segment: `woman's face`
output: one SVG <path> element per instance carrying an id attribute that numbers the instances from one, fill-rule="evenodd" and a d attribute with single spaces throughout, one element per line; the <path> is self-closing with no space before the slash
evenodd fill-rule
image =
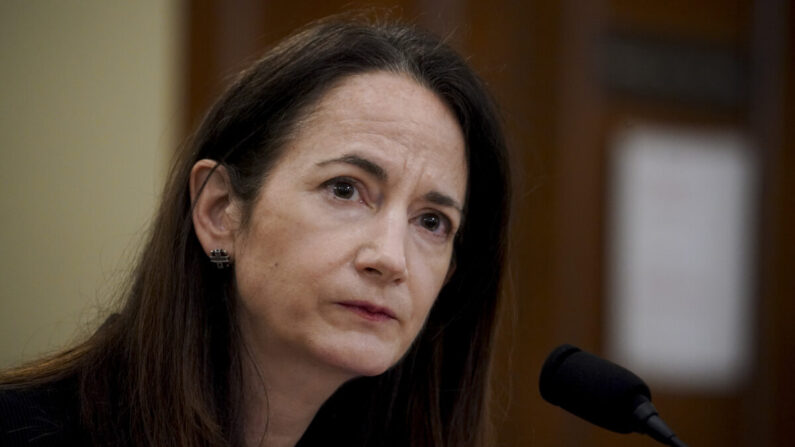
<path id="1" fill-rule="evenodd" d="M 419 332 L 449 272 L 454 236 L 459 226 L 467 184 L 467 172 L 463 134 L 452 112 L 430 91 L 404 75 L 378 72 L 349 77 L 323 96 L 314 112 L 304 120 L 266 180 L 251 210 L 250 220 L 234 238 L 235 271 L 241 306 L 241 326 L 267 361 L 298 361 L 331 367 L 349 376 L 381 374 L 402 357 Z"/>

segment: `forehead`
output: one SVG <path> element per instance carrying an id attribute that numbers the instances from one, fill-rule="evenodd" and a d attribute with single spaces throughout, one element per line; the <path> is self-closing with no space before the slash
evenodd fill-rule
<path id="1" fill-rule="evenodd" d="M 320 114 L 326 113 L 345 114 L 346 111 L 355 114 L 371 107 L 375 107 L 372 111 L 382 115 L 399 117 L 403 116 L 402 110 L 422 105 L 427 114 L 439 116 L 450 113 L 449 109 L 435 93 L 408 75 L 399 73 L 380 71 L 373 71 L 349 76 L 341 79 L 322 96 L 315 111 Z"/>
<path id="2" fill-rule="evenodd" d="M 323 95 L 316 105 L 300 123 L 284 155 L 286 159 L 297 158 L 339 157 L 353 152 L 375 158 L 377 163 L 383 162 L 387 169 L 404 168 L 412 162 L 424 162 L 439 180 L 456 183 L 452 185 L 462 200 L 466 184 L 466 162 L 464 137 L 457 119 L 449 108 L 436 94 L 407 75 L 384 72 L 374 72 L 347 77 Z M 396 161 L 404 164 L 400 166 L 393 166 Z"/>
<path id="3" fill-rule="evenodd" d="M 354 75 L 343 79 L 323 95 L 309 117 L 309 121 L 329 121 L 339 125 L 364 121 L 369 121 L 369 125 L 376 127 L 384 127 L 391 126 L 398 130 L 406 131 L 434 127 L 433 133 L 444 132 L 438 136 L 452 143 L 463 143 L 460 126 L 451 110 L 436 94 L 407 75 L 381 71 Z"/>

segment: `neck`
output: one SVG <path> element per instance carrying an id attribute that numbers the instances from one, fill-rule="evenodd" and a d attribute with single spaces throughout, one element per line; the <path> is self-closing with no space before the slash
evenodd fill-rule
<path id="1" fill-rule="evenodd" d="M 268 344 L 253 335 L 251 331 L 243 330 L 243 380 L 244 399 L 243 403 L 244 439 L 246 447 L 292 447 L 297 443 L 311 422 L 320 407 L 349 377 L 296 357 L 287 349 L 281 353 L 273 349 L 265 349 Z"/>

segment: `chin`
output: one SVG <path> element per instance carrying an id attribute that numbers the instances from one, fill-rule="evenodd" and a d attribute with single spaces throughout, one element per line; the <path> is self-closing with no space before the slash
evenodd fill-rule
<path id="1" fill-rule="evenodd" d="M 361 366 L 356 369 L 357 372 L 356 377 L 371 377 L 380 375 L 387 371 L 392 365 L 391 363 L 386 365 L 371 365 Z"/>
<path id="2" fill-rule="evenodd" d="M 346 348 L 338 345 L 330 348 L 323 356 L 324 363 L 341 370 L 352 377 L 369 376 L 376 376 L 382 374 L 397 363 L 401 357 L 395 354 L 396 348 L 380 347 L 377 344 L 371 343 L 364 346 L 357 344 Z"/>

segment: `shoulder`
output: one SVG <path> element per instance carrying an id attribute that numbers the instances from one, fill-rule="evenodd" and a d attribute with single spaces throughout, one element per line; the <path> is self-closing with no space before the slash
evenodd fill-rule
<path id="1" fill-rule="evenodd" d="M 79 402 L 76 386 L 69 382 L 63 382 L 46 385 L 17 389 L 0 386 L 0 446 L 14 446 L 18 445 L 33 446 L 67 445 L 79 443 L 84 437 L 80 427 Z"/>

